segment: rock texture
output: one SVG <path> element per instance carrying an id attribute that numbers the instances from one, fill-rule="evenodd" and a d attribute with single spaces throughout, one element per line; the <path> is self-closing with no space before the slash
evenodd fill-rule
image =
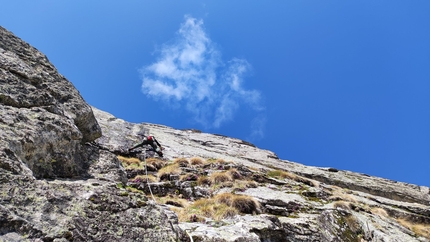
<path id="1" fill-rule="evenodd" d="M 126 172 L 117 158 L 113 153 L 91 146 L 86 143 L 101 137 L 101 129 L 93 114 L 91 107 L 86 103 L 72 84 L 61 75 L 42 53 L 0 26 L 0 241 L 175 241 L 185 235 L 177 224 L 177 218 L 166 207 L 150 203 L 143 192 L 127 192 L 123 183 L 127 182 Z"/>
<path id="2" fill-rule="evenodd" d="M 3 28 L 0 28 L 0 109 L 1 115 L 0 124 L 1 128 L 0 137 L 1 146 L 0 155 L 2 159 L 2 168 L 16 174 L 24 172 L 37 178 L 62 177 L 71 177 L 81 175 L 88 166 L 88 158 L 81 144 L 95 139 L 101 136 L 101 130 L 89 107 L 72 84 L 59 74 L 55 68 L 44 55 Z"/>
<path id="3" fill-rule="evenodd" d="M 200 200 L 215 197 L 219 194 L 230 194 L 245 195 L 253 198 L 262 206 L 258 213 L 241 213 L 216 221 L 210 218 L 197 218 L 191 213 L 180 223 L 180 227 L 188 232 L 195 241 L 430 241 L 430 193 L 428 187 L 418 186 L 333 168 L 322 168 L 305 166 L 297 163 L 279 159 L 274 152 L 259 149 L 253 145 L 241 140 L 223 136 L 203 133 L 197 130 L 178 130 L 161 125 L 143 123 L 133 124 L 117 118 L 93 107 L 94 113 L 103 131 L 103 136 L 96 140 L 97 146 L 127 157 L 126 149 L 139 141 L 143 133 L 154 135 L 162 143 L 166 160 L 174 160 L 179 157 L 188 159 L 188 163 L 181 161 L 181 172 L 177 175 L 171 174 L 170 180 L 162 180 L 158 172 L 159 180 L 148 184 L 145 180 L 133 179 L 142 168 L 128 168 L 129 178 L 129 185 L 149 193 L 148 187 L 152 187 L 152 192 L 159 196 L 158 202 L 167 204 L 180 214 L 183 207 L 177 197 L 189 199 L 191 207 Z M 233 168 L 238 174 L 235 178 L 216 184 L 203 184 L 198 182 L 198 177 L 206 176 L 211 180 L 211 174 L 219 172 L 230 172 Z M 190 161 L 195 157 L 200 157 L 204 159 L 230 161 L 226 163 L 213 162 L 209 165 L 192 165 Z M 150 174 L 157 175 L 157 169 Z M 188 211 L 198 213 L 197 209 Z"/>
<path id="4" fill-rule="evenodd" d="M 0 26 L 0 241 L 213 241 L 226 242 L 271 241 L 430 241 L 430 191 L 428 187 L 418 186 L 331 168 L 311 167 L 280 159 L 273 152 L 260 149 L 245 141 L 220 135 L 203 133 L 197 130 L 178 130 L 161 125 L 143 123 L 135 124 L 119 119 L 108 113 L 89 106 L 70 82 L 60 75 L 44 55 Z M 165 157 L 159 158 L 144 150 L 131 153 L 126 150 L 141 140 L 143 134 L 152 134 L 163 144 Z"/>

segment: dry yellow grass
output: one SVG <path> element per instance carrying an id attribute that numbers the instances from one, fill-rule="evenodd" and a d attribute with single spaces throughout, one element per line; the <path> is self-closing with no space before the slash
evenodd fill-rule
<path id="1" fill-rule="evenodd" d="M 151 174 L 148 174 L 148 176 L 144 175 L 138 175 L 131 179 L 130 180 L 134 182 L 150 182 L 148 183 L 158 182 L 158 178 Z"/>
<path id="2" fill-rule="evenodd" d="M 296 175 L 292 173 L 280 170 L 270 170 L 272 171 L 268 171 L 267 174 L 270 177 L 285 179 L 288 179 L 293 180 L 297 179 L 297 175 Z"/>
<path id="3" fill-rule="evenodd" d="M 205 163 L 208 164 L 225 164 L 227 163 L 224 159 L 220 158 L 215 159 L 211 158 L 209 159 L 207 159 Z"/>
<path id="4" fill-rule="evenodd" d="M 350 210 L 351 208 L 351 204 L 349 202 L 343 201 L 335 201 L 333 204 L 334 208 L 339 208 L 347 210 Z"/>
<path id="5" fill-rule="evenodd" d="M 157 175 L 160 180 L 164 180 L 169 179 L 169 176 L 172 175 L 178 175 L 182 172 L 181 168 L 180 168 L 178 163 L 174 163 L 163 167 L 157 173 Z"/>
<path id="6" fill-rule="evenodd" d="M 127 167 L 132 166 L 139 167 L 140 165 L 140 160 L 138 158 L 130 157 L 117 156 L 117 157 L 121 162 L 123 166 L 127 168 Z"/>
<path id="7" fill-rule="evenodd" d="M 206 185 L 210 186 L 211 184 L 211 179 L 210 181 L 209 177 L 205 176 L 199 176 L 197 180 L 197 185 L 202 186 L 202 185 Z"/>
<path id="8" fill-rule="evenodd" d="M 188 159 L 181 157 L 183 158 L 178 158 L 174 159 L 174 161 L 173 162 L 177 164 L 181 167 L 186 167 L 190 165 L 189 161 L 188 160 Z"/>
<path id="9" fill-rule="evenodd" d="M 240 173 L 239 173 L 237 169 L 233 168 L 231 170 L 230 168 L 227 172 L 227 173 L 232 179 L 237 180 L 235 179 L 240 179 L 242 177 Z"/>
<path id="10" fill-rule="evenodd" d="M 216 202 L 221 203 L 223 203 L 229 206 L 231 206 L 233 198 L 234 195 L 230 193 L 220 193 L 222 194 L 218 194 L 213 198 Z"/>
<path id="11" fill-rule="evenodd" d="M 145 160 L 148 165 L 151 165 L 157 169 L 157 170 L 160 169 L 166 165 L 166 162 L 162 160 L 157 158 L 151 157 L 152 158 L 148 158 Z"/>
<path id="12" fill-rule="evenodd" d="M 388 218 L 389 216 L 385 209 L 378 207 L 374 207 L 370 209 L 370 212 L 375 215 L 379 215 L 377 216 Z"/>
<path id="13" fill-rule="evenodd" d="M 178 216 L 179 222 L 201 222 L 205 221 L 205 218 L 210 218 L 218 221 L 227 218 L 232 217 L 240 213 L 245 213 L 254 214 L 260 212 L 260 204 L 251 197 L 243 195 L 239 195 L 228 193 L 222 193 L 224 194 L 219 194 L 212 198 L 207 199 L 207 198 L 200 199 L 191 204 L 186 201 L 182 202 L 175 200 L 174 201 L 181 204 L 182 208 L 178 206 L 171 208 Z M 170 198 L 163 198 L 164 203 L 168 203 Z"/>
<path id="14" fill-rule="evenodd" d="M 182 207 L 184 208 L 189 206 L 191 204 L 185 199 L 183 199 L 178 197 L 172 196 L 166 196 L 164 197 L 159 197 L 158 196 L 157 201 L 163 204 L 167 204 L 178 207 Z"/>
<path id="15" fill-rule="evenodd" d="M 198 157 L 192 157 L 191 159 L 190 157 L 190 161 L 189 159 L 191 165 L 195 166 L 199 166 L 204 165 L 205 161 L 202 158 Z"/>
<path id="16" fill-rule="evenodd" d="M 245 195 L 239 195 L 228 193 L 221 193 L 223 194 L 218 194 L 212 199 L 214 200 L 218 203 L 223 203 L 231 207 L 233 207 L 240 212 L 245 213 L 251 214 L 255 213 L 259 213 L 260 209 L 260 204 L 253 198 L 249 196 Z"/>
<path id="17" fill-rule="evenodd" d="M 401 218 L 396 220 L 403 226 L 407 228 L 416 234 L 425 238 L 430 239 L 430 224 L 426 224 L 414 223 L 405 219 Z"/>
<path id="18" fill-rule="evenodd" d="M 198 176 L 197 174 L 188 173 L 180 176 L 180 181 L 197 181 L 199 177 Z"/>
<path id="19" fill-rule="evenodd" d="M 353 203 L 355 203 L 357 202 L 353 195 L 349 194 L 343 189 L 339 187 L 335 186 L 333 186 L 331 195 L 328 199 L 332 201 L 345 201 Z"/>
<path id="20" fill-rule="evenodd" d="M 243 191 L 249 188 L 254 188 L 258 187 L 258 183 L 254 181 L 246 180 L 237 180 L 233 182 L 233 187 L 232 187 L 234 191 Z"/>
<path id="21" fill-rule="evenodd" d="M 199 221 L 204 220 L 203 217 L 207 218 L 211 218 L 218 221 L 227 218 L 235 216 L 239 213 L 236 209 L 223 203 L 218 203 L 213 199 L 199 199 L 189 206 L 185 208 L 180 210 L 178 214 L 178 219 L 181 221 Z"/>
<path id="22" fill-rule="evenodd" d="M 210 175 L 210 179 L 212 184 L 218 184 L 226 182 L 231 181 L 233 180 L 230 175 L 226 172 L 215 172 Z"/>
<path id="23" fill-rule="evenodd" d="M 301 176 L 299 176 L 293 173 L 281 170 L 270 170 L 272 171 L 268 171 L 267 174 L 269 177 L 273 177 L 279 179 L 287 179 L 302 183 L 312 187 L 319 187 L 319 182 L 305 178 Z"/>

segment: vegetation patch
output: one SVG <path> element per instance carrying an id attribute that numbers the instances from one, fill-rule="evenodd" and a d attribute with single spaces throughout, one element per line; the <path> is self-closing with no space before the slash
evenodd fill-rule
<path id="1" fill-rule="evenodd" d="M 202 158 L 198 157 L 191 157 L 189 161 L 191 165 L 196 166 L 201 166 L 205 164 L 205 162 Z"/>
<path id="2" fill-rule="evenodd" d="M 351 210 L 351 203 L 344 201 L 336 201 L 333 203 L 333 207 L 336 208 L 340 208 L 346 210 Z"/>
<path id="3" fill-rule="evenodd" d="M 218 221 L 227 218 L 232 217 L 240 213 L 234 208 L 222 203 L 218 203 L 213 199 L 201 199 L 196 201 L 192 204 L 184 208 L 177 208 L 171 209 L 177 213 L 179 221 L 182 222 L 204 222 L 207 218 L 211 218 Z"/>
<path id="4" fill-rule="evenodd" d="M 389 216 L 385 209 L 378 207 L 374 207 L 370 209 L 370 212 L 375 215 L 379 215 L 377 216 L 388 218 Z"/>
<path id="5" fill-rule="evenodd" d="M 197 179 L 197 185 L 201 186 L 205 185 L 210 186 L 211 184 L 211 179 L 207 176 L 199 176 Z"/>
<path id="6" fill-rule="evenodd" d="M 215 172 L 210 175 L 210 179 L 212 184 L 219 184 L 231 181 L 233 180 L 229 173 L 225 172 Z"/>
<path id="7" fill-rule="evenodd" d="M 416 235 L 424 237 L 428 239 L 430 239 L 430 224 L 415 223 L 406 219 L 402 218 L 398 218 L 400 219 L 397 219 L 397 222 L 406 228 L 410 230 L 416 234 Z"/>
<path id="8" fill-rule="evenodd" d="M 148 158 L 144 161 L 148 164 L 146 165 L 150 165 L 152 166 L 156 169 L 158 170 L 165 166 L 166 164 L 167 163 L 163 160 L 156 158 L 150 157 L 152 158 Z"/>
<path id="9" fill-rule="evenodd" d="M 173 163 L 166 166 L 165 166 L 158 171 L 157 175 L 160 181 L 161 180 L 169 180 L 171 175 L 177 175 L 181 174 L 182 171 L 178 163 Z"/>
<path id="10" fill-rule="evenodd" d="M 124 168 L 142 169 L 144 168 L 139 159 L 134 157 L 130 157 L 118 156 L 117 157 L 121 162 Z"/>
<path id="11" fill-rule="evenodd" d="M 328 199 L 332 201 L 345 201 L 353 203 L 355 203 L 357 202 L 353 195 L 349 194 L 348 193 L 348 192 L 341 188 L 336 186 L 331 187 L 333 188 L 331 195 Z"/>
<path id="12" fill-rule="evenodd" d="M 292 173 L 280 170 L 270 170 L 272 171 L 268 171 L 267 174 L 270 178 L 271 177 L 279 179 L 286 179 L 295 180 L 297 177 L 298 176 Z"/>
<path id="13" fill-rule="evenodd" d="M 151 174 L 148 174 L 148 176 L 144 175 L 138 175 L 131 179 L 130 181 L 138 183 L 143 182 L 147 182 L 151 183 L 158 182 L 158 178 L 155 176 Z"/>
<path id="14" fill-rule="evenodd" d="M 188 167 L 190 164 L 188 159 L 184 158 L 177 158 L 172 161 L 176 164 L 177 164 L 181 167 Z"/>

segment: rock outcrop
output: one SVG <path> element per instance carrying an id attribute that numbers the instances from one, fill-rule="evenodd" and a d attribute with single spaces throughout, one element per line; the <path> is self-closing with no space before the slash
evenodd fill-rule
<path id="1" fill-rule="evenodd" d="M 129 196 L 125 191 L 126 173 L 115 154 L 87 144 L 101 136 L 101 129 L 93 114 L 91 107 L 86 103 L 72 84 L 61 75 L 42 53 L 0 26 L 0 221 L 0 241 L 175 241 L 184 235 L 177 223 L 177 219 L 171 211 L 162 206 L 151 203 L 143 192 L 137 192 Z"/>
<path id="2" fill-rule="evenodd" d="M 181 172 L 170 175 L 170 179 L 164 180 L 160 174 L 163 169 L 155 169 L 149 162 L 146 167 L 158 180 L 147 182 L 143 176 L 145 166 L 139 167 L 128 166 L 127 162 L 123 163 L 129 175 L 129 185 L 148 193 L 152 192 L 158 195 L 157 201 L 168 205 L 181 216 L 188 212 L 181 219 L 180 227 L 188 232 L 195 241 L 430 241 L 430 192 L 428 187 L 398 182 L 362 174 L 330 168 L 311 167 L 280 159 L 271 151 L 259 149 L 250 143 L 237 139 L 204 133 L 197 130 L 177 130 L 166 126 L 146 123 L 132 124 L 93 107 L 94 113 L 103 131 L 103 136 L 95 141 L 98 146 L 124 156 L 126 162 L 130 154 L 120 153 L 139 141 L 143 133 L 154 135 L 163 144 L 165 157 L 172 163 L 180 164 Z M 250 213 L 244 212 L 218 220 L 205 216 L 201 211 L 210 208 L 193 205 L 209 199 L 216 199 L 227 194 L 242 195 L 256 200 L 261 208 Z M 214 181 L 214 174 L 233 172 L 237 174 L 224 181 L 218 182 Z M 200 157 L 210 162 L 192 164 L 195 157 Z M 207 177 L 208 182 L 200 182 L 199 179 Z M 188 204 L 180 199 L 185 199 L 192 202 Z"/>
<path id="3" fill-rule="evenodd" d="M 221 242 L 250 241 L 430 241 L 430 192 L 428 188 L 331 168 L 310 167 L 278 158 L 275 153 L 261 149 L 243 140 L 192 130 L 178 130 L 162 125 L 143 123 L 135 124 L 119 119 L 108 113 L 89 106 L 70 82 L 60 75 L 44 55 L 0 26 L 0 241 L 217 241 Z M 130 153 L 126 149 L 139 142 L 143 134 L 154 135 L 163 144 L 165 157 L 159 158 L 150 151 L 143 150 Z"/>

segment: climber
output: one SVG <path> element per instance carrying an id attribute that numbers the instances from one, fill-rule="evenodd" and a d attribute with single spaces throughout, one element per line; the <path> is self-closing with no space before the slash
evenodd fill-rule
<path id="1" fill-rule="evenodd" d="M 163 157 L 162 149 L 163 151 L 163 149 L 159 142 L 156 140 L 154 136 L 146 136 L 144 135 L 142 142 L 138 144 L 133 147 L 128 149 L 129 152 L 136 148 L 146 145 L 150 145 L 155 152 L 161 157 Z"/>

